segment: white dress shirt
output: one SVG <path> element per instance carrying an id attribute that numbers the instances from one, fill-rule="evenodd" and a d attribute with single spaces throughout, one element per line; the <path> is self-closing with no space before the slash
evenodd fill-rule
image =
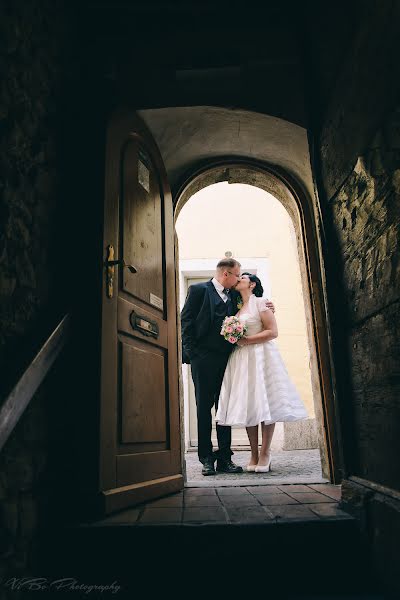
<path id="1" fill-rule="evenodd" d="M 214 277 L 212 280 L 212 282 L 217 292 L 223 301 L 226 303 L 228 299 L 228 297 L 224 292 L 224 286 Z"/>

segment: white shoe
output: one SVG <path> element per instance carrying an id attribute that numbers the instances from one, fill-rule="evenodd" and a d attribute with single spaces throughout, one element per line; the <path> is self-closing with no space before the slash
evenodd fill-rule
<path id="1" fill-rule="evenodd" d="M 249 472 L 255 472 L 256 468 L 256 465 L 247 465 L 246 470 Z"/>
<path id="2" fill-rule="evenodd" d="M 258 473 L 262 473 L 271 471 L 271 456 L 267 465 L 259 466 L 258 464 L 255 468 L 255 472 Z"/>

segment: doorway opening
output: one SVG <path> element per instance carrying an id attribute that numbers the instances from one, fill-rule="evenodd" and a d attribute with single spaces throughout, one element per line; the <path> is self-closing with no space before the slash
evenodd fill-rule
<path id="1" fill-rule="evenodd" d="M 177 219 L 185 203 L 197 192 L 215 183 L 245 184 L 268 192 L 280 202 L 292 219 L 298 252 L 312 370 L 318 373 L 314 407 L 319 440 L 322 474 L 333 483 L 341 483 L 343 462 L 339 415 L 333 396 L 331 371 L 333 367 L 328 330 L 329 319 L 325 294 L 322 247 L 322 221 L 319 216 L 318 199 L 313 191 L 306 130 L 266 115 L 208 107 L 151 110 L 145 112 L 146 121 L 126 107 L 121 107 L 113 113 L 107 128 L 103 236 L 103 264 L 102 275 L 100 385 L 99 420 L 93 425 L 100 453 L 93 488 L 95 495 L 101 490 L 101 509 L 106 513 L 181 490 L 185 482 L 184 477 L 180 417 L 184 414 L 183 380 L 180 376 L 179 343 L 176 292 L 177 255 L 174 248 L 174 213 Z M 244 258 L 257 258 L 257 252 L 248 253 Z M 225 243 L 221 252 L 228 251 Z"/>
<path id="2" fill-rule="evenodd" d="M 328 373 L 321 368 L 322 348 L 316 332 L 315 295 L 316 273 L 310 274 L 310 223 L 305 223 L 305 214 L 291 190 L 274 174 L 254 166 L 226 165 L 208 168 L 191 179 L 178 194 L 175 212 L 176 242 L 177 247 L 178 309 L 182 309 L 189 285 L 213 278 L 217 261 L 225 256 L 237 259 L 241 264 L 241 270 L 256 274 L 263 281 L 264 297 L 274 300 L 279 331 L 278 346 L 290 376 L 300 394 L 308 413 L 307 420 L 276 424 L 271 447 L 274 465 L 273 470 L 267 473 L 218 474 L 212 477 L 203 477 L 197 455 L 197 422 L 194 389 L 189 365 L 182 365 L 181 378 L 182 445 L 184 456 L 186 486 L 228 486 L 318 483 L 335 481 L 329 435 L 326 435 L 326 405 L 329 401 L 325 380 Z M 246 429 L 234 427 L 232 431 L 233 461 L 244 467 L 248 463 L 250 451 Z M 217 447 L 213 409 L 213 447 Z"/>

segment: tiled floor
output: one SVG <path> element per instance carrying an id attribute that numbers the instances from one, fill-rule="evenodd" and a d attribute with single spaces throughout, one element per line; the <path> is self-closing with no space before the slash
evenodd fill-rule
<path id="1" fill-rule="evenodd" d="M 212 487 L 186 488 L 181 492 L 156 500 L 130 510 L 125 510 L 93 525 L 148 525 L 171 524 L 175 525 L 206 524 L 275 524 L 280 522 L 354 519 L 339 507 L 341 487 L 328 484 L 274 485 L 238 487 Z"/>

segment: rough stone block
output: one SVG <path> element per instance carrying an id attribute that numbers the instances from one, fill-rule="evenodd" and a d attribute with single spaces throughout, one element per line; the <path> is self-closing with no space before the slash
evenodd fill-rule
<path id="1" fill-rule="evenodd" d="M 315 418 L 294 422 L 284 422 L 284 437 L 283 450 L 308 449 L 314 449 L 319 447 L 318 440 L 318 433 Z"/>
<path id="2" fill-rule="evenodd" d="M 364 507 L 368 501 L 373 495 L 373 491 L 370 489 L 348 480 L 343 480 L 342 485 L 342 501 L 351 505 L 355 507 L 360 508 Z"/>

